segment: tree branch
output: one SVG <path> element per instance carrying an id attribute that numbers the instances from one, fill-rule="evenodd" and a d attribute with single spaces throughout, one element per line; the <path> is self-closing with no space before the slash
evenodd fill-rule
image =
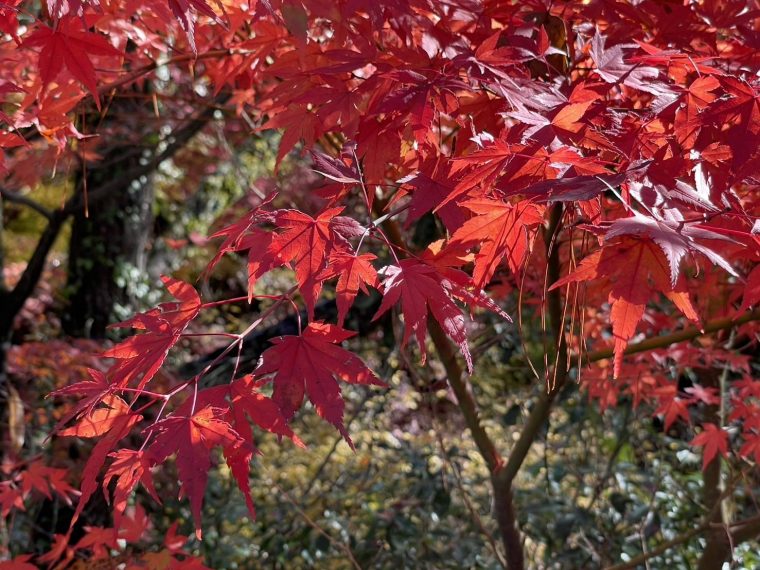
<path id="1" fill-rule="evenodd" d="M 722 462 L 719 455 L 702 470 L 702 496 L 705 507 L 711 511 L 710 523 L 723 528 L 724 522 L 722 506 L 723 498 L 721 491 L 721 474 Z M 707 543 L 700 556 L 698 564 L 698 570 L 710 570 L 721 567 L 730 553 L 729 545 L 725 539 L 725 530 L 721 528 L 714 530 L 707 535 Z M 720 385 L 720 373 L 717 369 L 697 370 L 698 383 L 706 388 L 717 389 Z M 705 407 L 703 421 L 721 426 L 720 407 L 716 403 Z M 725 394 L 721 394 L 721 401 Z"/>
<path id="2" fill-rule="evenodd" d="M 98 187 L 85 198 L 84 192 L 78 192 L 68 200 L 60 210 L 50 212 L 48 224 L 44 230 L 30 259 L 19 281 L 11 291 L 2 296 L 2 306 L 0 306 L 0 339 L 5 339 L 10 333 L 15 317 L 23 306 L 26 300 L 33 292 L 39 280 L 48 255 L 65 221 L 72 215 L 83 208 L 86 198 L 90 207 L 111 195 L 129 182 L 151 173 L 164 161 L 170 158 L 186 145 L 214 116 L 215 108 L 207 108 L 176 131 L 166 148 L 144 164 L 129 169 L 117 178 Z M 226 93 L 217 97 L 217 101 L 224 103 L 231 97 Z"/>
<path id="3" fill-rule="evenodd" d="M 495 444 L 481 423 L 477 405 L 464 377 L 464 372 L 459 364 L 453 346 L 435 319 L 429 319 L 429 333 L 439 358 L 445 369 L 449 383 L 455 394 L 459 408 L 481 456 L 490 470 L 494 504 L 493 509 L 505 550 L 505 556 L 509 570 L 522 570 L 524 566 L 524 555 L 520 533 L 517 527 L 511 486 L 511 482 L 505 480 L 501 474 L 503 470 L 503 462 Z M 408 250 L 397 224 L 393 219 L 386 221 L 384 225 L 390 242 L 400 249 L 399 255 Z M 375 200 L 376 215 L 381 215 L 382 206 Z"/>
<path id="4" fill-rule="evenodd" d="M 626 562 L 608 567 L 604 570 L 629 570 L 637 567 L 650 559 L 660 555 L 672 548 L 688 541 L 694 537 L 706 531 L 709 527 L 709 522 L 705 522 L 700 525 L 672 539 L 661 544 L 653 549 L 632 558 Z"/>
<path id="5" fill-rule="evenodd" d="M 747 541 L 756 539 L 760 534 L 760 515 L 732 524 L 729 529 L 733 544 L 737 545 Z"/>
<path id="6" fill-rule="evenodd" d="M 715 512 L 711 512 L 707 519 L 696 527 L 661 544 L 649 551 L 636 556 L 623 563 L 607 567 L 605 570 L 629 570 L 637 567 L 649 560 L 663 554 L 670 549 L 684 543 L 709 530 L 715 525 L 710 521 Z M 731 532 L 731 541 L 734 546 L 756 538 L 760 535 L 760 515 L 730 525 L 727 529 L 722 523 L 715 530 L 723 533 L 724 539 L 728 544 L 727 532 Z"/>
<path id="7" fill-rule="evenodd" d="M 509 455 L 502 477 L 511 485 L 522 465 L 533 443 L 548 419 L 555 399 L 566 383 L 568 376 L 568 364 L 567 347 L 564 332 L 561 296 L 559 288 L 547 293 L 547 303 L 553 340 L 556 344 L 557 356 L 553 368 L 554 379 L 549 390 L 544 390 L 538 398 L 521 430 L 519 438 Z M 551 210 L 549 225 L 544 235 L 547 251 L 547 283 L 554 283 L 560 278 L 560 263 L 559 248 L 556 243 L 556 237 L 559 231 L 563 212 L 562 206 L 559 202 Z M 551 370 L 547 369 L 545 373 L 548 380 Z"/>
<path id="8" fill-rule="evenodd" d="M 120 188 L 124 186 L 126 180 L 136 180 L 153 172 L 166 160 L 170 159 L 180 150 L 213 119 L 216 107 L 208 107 L 196 116 L 188 120 L 186 124 L 175 131 L 165 149 L 146 162 L 126 170 L 123 174 L 109 182 L 98 187 L 85 198 L 90 206 L 107 197 Z M 85 194 L 79 192 L 67 202 L 62 211 L 68 216 L 84 208 Z M 231 94 L 225 93 L 216 98 L 217 104 L 223 104 L 230 99 Z"/>
<path id="9" fill-rule="evenodd" d="M 429 333 L 448 378 L 450 384 L 459 404 L 460 410 L 481 456 L 492 473 L 500 468 L 503 463 L 502 459 L 493 441 L 487 433 L 481 422 L 476 402 L 464 379 L 464 373 L 457 360 L 456 354 L 451 344 L 435 319 L 429 319 Z"/>
<path id="10" fill-rule="evenodd" d="M 0 195 L 6 201 L 26 206 L 35 211 L 49 220 L 52 219 L 52 212 L 37 202 L 26 196 L 12 192 L 4 188 L 0 188 Z"/>
<path id="11" fill-rule="evenodd" d="M 0 342 L 4 341 L 10 333 L 15 317 L 23 306 L 27 298 L 31 295 L 39 280 L 48 254 L 54 243 L 68 215 L 61 211 L 55 211 L 40 237 L 33 253 L 20 279 L 12 290 L 3 295 L 0 310 Z"/>
<path id="12" fill-rule="evenodd" d="M 701 329 L 697 327 L 690 327 L 674 333 L 650 338 L 637 343 L 631 344 L 624 350 L 626 355 L 634 354 L 667 347 L 676 343 L 690 340 L 716 332 L 733 328 L 749 322 L 760 320 L 760 308 L 757 308 L 736 318 L 724 318 L 708 321 Z M 586 353 L 584 359 L 588 364 L 613 357 L 612 347 Z"/>

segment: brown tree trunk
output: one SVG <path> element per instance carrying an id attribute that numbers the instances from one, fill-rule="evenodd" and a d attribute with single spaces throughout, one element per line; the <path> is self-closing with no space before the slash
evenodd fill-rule
<path id="1" fill-rule="evenodd" d="M 702 499 L 707 512 L 712 512 L 711 524 L 720 525 L 724 523 L 721 505 L 721 490 L 720 486 L 721 472 L 721 458 L 717 455 L 706 468 L 703 473 L 703 486 Z M 730 546 L 724 529 L 717 526 L 706 533 L 707 543 L 699 561 L 698 570 L 720 570 L 730 555 Z M 700 370 L 698 376 L 700 383 L 706 388 L 720 388 L 720 370 L 716 369 L 709 370 Z M 704 422 L 721 426 L 720 405 L 709 405 L 705 411 Z"/>
<path id="2" fill-rule="evenodd" d="M 124 186 L 117 191 L 112 198 L 86 211 L 77 212 L 74 216 L 69 246 L 68 279 L 69 304 L 62 320 L 66 334 L 78 337 L 103 338 L 108 324 L 112 322 L 116 305 L 129 303 L 129 285 L 137 275 L 144 274 L 146 250 L 151 233 L 153 192 L 152 175 L 136 181 L 125 180 Z M 134 167 L 140 159 L 139 155 L 115 162 L 112 168 L 97 169 L 85 174 L 87 187 L 93 189 L 118 177 L 120 173 Z M 125 153 L 125 149 L 116 147 L 109 154 L 115 156 Z"/>
<path id="3" fill-rule="evenodd" d="M 153 172 L 136 178 L 125 175 L 154 157 L 156 149 L 154 144 L 146 144 L 149 133 L 132 119 L 144 115 L 146 102 L 142 96 L 113 100 L 105 121 L 113 123 L 108 127 L 123 133 L 123 137 L 114 136 L 112 140 L 120 142 L 96 148 L 102 158 L 97 162 L 82 166 L 76 177 L 77 188 L 81 188 L 85 197 L 84 206 L 74 212 L 69 247 L 67 282 L 68 305 L 61 321 L 66 333 L 75 337 L 104 338 L 108 324 L 114 322 L 114 312 L 117 305 L 130 305 L 130 286 L 138 276 L 144 274 L 146 249 L 152 228 Z M 108 199 L 89 205 L 85 196 L 113 183 L 117 186 L 110 191 Z M 92 122 L 101 122 L 100 115 L 93 115 Z"/>

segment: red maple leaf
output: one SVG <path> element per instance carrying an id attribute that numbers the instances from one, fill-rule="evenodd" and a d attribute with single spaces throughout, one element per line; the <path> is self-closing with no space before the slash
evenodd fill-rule
<path id="1" fill-rule="evenodd" d="M 314 171 L 338 183 L 352 185 L 361 184 L 361 176 L 354 164 L 346 164 L 346 161 L 341 158 L 335 158 L 312 149 L 311 154 L 314 165 Z"/>
<path id="2" fill-rule="evenodd" d="M 739 309 L 739 312 L 743 312 L 750 307 L 760 304 L 760 265 L 754 268 L 747 277 L 745 289 L 744 288 L 742 303 Z"/>
<path id="3" fill-rule="evenodd" d="M 407 206 L 408 212 L 404 225 L 407 228 L 426 214 L 434 210 L 444 223 L 447 228 L 455 228 L 465 221 L 464 213 L 453 203 L 449 203 L 449 199 L 455 191 L 451 169 L 444 157 L 438 156 L 435 160 L 431 160 L 421 166 L 419 171 L 404 177 L 397 181 L 402 185 L 400 190 L 386 207 L 386 211 L 392 209 L 397 201 L 411 192 L 411 198 Z"/>
<path id="4" fill-rule="evenodd" d="M 591 55 L 597 67 L 596 72 L 605 82 L 613 84 L 622 83 L 630 87 L 649 93 L 663 100 L 659 103 L 663 105 L 665 101 L 672 101 L 675 97 L 669 86 L 659 79 L 660 73 L 657 68 L 645 66 L 638 63 L 628 63 L 624 61 L 625 49 L 637 48 L 637 44 L 619 44 L 609 48 L 605 47 L 606 38 L 597 31 L 591 41 Z"/>
<path id="5" fill-rule="evenodd" d="M 735 271 L 721 255 L 700 243 L 696 239 L 706 239 L 732 241 L 724 236 L 701 227 L 693 223 L 684 222 L 683 218 L 676 209 L 665 210 L 665 216 L 652 217 L 643 215 L 636 212 L 633 217 L 619 219 L 613 222 L 605 235 L 605 240 L 624 235 L 645 235 L 652 239 L 662 250 L 668 259 L 671 284 L 674 287 L 678 279 L 680 262 L 688 252 L 699 252 L 733 276 L 738 277 Z"/>
<path id="6" fill-rule="evenodd" d="M 681 287 L 672 285 L 670 266 L 658 246 L 652 240 L 627 237 L 620 241 L 609 244 L 602 249 L 586 257 L 574 272 L 552 285 L 550 291 L 569 283 L 606 278 L 611 281 L 609 300 L 611 307 L 610 317 L 613 328 L 615 362 L 613 376 L 619 377 L 624 351 L 634 334 L 654 289 L 659 290 L 671 300 L 687 318 L 698 323 L 699 319 L 686 291 Z"/>
<path id="7" fill-rule="evenodd" d="M 76 550 L 91 550 L 93 560 L 102 559 L 108 557 L 110 551 L 118 548 L 117 535 L 112 528 L 107 528 L 95 526 L 84 526 L 85 535 L 72 547 Z"/>
<path id="8" fill-rule="evenodd" d="M 512 204 L 497 200 L 483 198 L 464 201 L 462 205 L 476 215 L 471 218 L 452 235 L 449 245 L 451 248 L 480 246 L 475 258 L 475 265 L 473 279 L 476 287 L 483 288 L 493 276 L 499 263 L 505 258 L 512 273 L 518 273 L 524 263 L 535 229 L 543 220 L 543 212 L 541 207 L 526 201 Z"/>
<path id="9" fill-rule="evenodd" d="M 270 244 L 269 252 L 277 257 L 280 263 L 291 263 L 294 267 L 297 279 L 309 317 L 313 318 L 314 307 L 322 286 L 322 281 L 317 277 L 322 271 L 331 252 L 338 244 L 342 244 L 345 240 L 333 227 L 333 221 L 344 208 L 332 208 L 324 211 L 315 218 L 294 210 L 284 210 L 277 213 L 276 222 L 279 231 Z"/>
<path id="10" fill-rule="evenodd" d="M 410 336 L 414 333 L 420 349 L 423 364 L 426 358 L 425 337 L 426 337 L 428 313 L 432 314 L 443 330 L 460 348 L 465 358 L 468 370 L 472 373 L 472 360 L 467 343 L 467 332 L 463 313 L 453 300 L 459 298 L 472 305 L 486 306 L 490 309 L 499 311 L 497 307 L 476 288 L 474 293 L 465 286 L 468 280 L 464 273 L 451 270 L 444 274 L 435 267 L 418 259 L 399 260 L 398 265 L 387 266 L 378 273 L 385 278 L 382 283 L 383 300 L 373 320 L 377 319 L 395 304 L 400 302 L 405 324 L 402 345 L 406 345 Z"/>
<path id="11" fill-rule="evenodd" d="M 201 525 L 201 509 L 211 463 L 210 453 L 213 447 L 237 448 L 243 441 L 229 424 L 219 418 L 219 410 L 207 406 L 191 416 L 183 415 L 173 415 L 159 422 L 153 426 L 156 436 L 148 449 L 154 463 L 162 463 L 171 455 L 176 454 L 176 461 L 181 488 L 181 497 L 189 498 L 196 529 L 196 535 L 199 540 L 202 536 Z"/>
<path id="12" fill-rule="evenodd" d="M 372 254 L 355 255 L 347 252 L 336 252 L 330 258 L 327 269 L 320 276 L 323 280 L 338 276 L 338 282 L 336 286 L 336 299 L 338 310 L 338 326 L 343 326 L 347 314 L 360 290 L 367 294 L 367 285 L 378 287 L 377 273 L 372 263 L 377 257 Z"/>
<path id="13" fill-rule="evenodd" d="M 81 19 L 69 16 L 58 21 L 55 29 L 42 25 L 24 40 L 21 47 L 41 47 L 38 64 L 43 85 L 48 86 L 59 74 L 65 68 L 91 92 L 99 109 L 98 84 L 95 69 L 90 59 L 90 54 L 109 56 L 120 56 L 121 52 L 117 50 L 101 35 L 82 30 Z"/>
<path id="14" fill-rule="evenodd" d="M 194 31 L 194 23 L 196 12 L 209 17 L 218 23 L 223 25 L 223 23 L 204 0 L 168 0 L 170 8 L 188 37 L 188 40 L 193 52 L 197 52 Z"/>
<path id="15" fill-rule="evenodd" d="M 353 449 L 353 444 L 343 424 L 344 402 L 336 379 L 355 384 L 385 386 L 360 358 L 337 345 L 357 334 L 340 327 L 320 322 L 311 322 L 300 336 L 283 336 L 272 341 L 274 345 L 262 354 L 260 366 L 253 372 L 256 377 L 272 376 L 274 384 L 273 400 L 279 405 L 285 418 L 290 419 L 301 406 L 306 394 L 320 416 L 335 426 Z"/>
<path id="16" fill-rule="evenodd" d="M 78 396 L 82 398 L 73 408 L 61 418 L 55 427 L 54 431 L 58 430 L 72 419 L 77 416 L 84 413 L 90 413 L 95 406 L 115 390 L 115 386 L 111 384 L 102 372 L 88 367 L 87 371 L 93 380 L 78 382 L 55 391 L 50 394 L 54 397 Z"/>
<path id="17" fill-rule="evenodd" d="M 13 509 L 23 510 L 25 509 L 21 491 L 12 481 L 0 481 L 0 516 L 7 517 Z"/>
<path id="18" fill-rule="evenodd" d="M 240 440 L 229 446 L 223 448 L 224 456 L 241 491 L 244 495 L 251 516 L 255 518 L 255 510 L 249 486 L 249 470 L 250 462 L 254 455 L 259 453 L 254 444 L 253 434 L 248 419 L 261 428 L 282 437 L 287 437 L 300 447 L 306 446 L 289 426 L 277 403 L 259 391 L 265 381 L 255 381 L 251 374 L 235 380 L 229 385 L 217 386 L 199 391 L 193 398 L 188 398 L 174 413 L 178 416 L 191 416 L 193 409 L 212 408 L 216 411 L 218 418 L 230 424 L 236 433 L 240 436 Z"/>
<path id="19" fill-rule="evenodd" d="M 246 416 L 259 427 L 271 433 L 289 438 L 300 447 L 305 447 L 305 445 L 289 426 L 286 419 L 275 401 L 261 393 L 260 389 L 265 382 L 255 380 L 252 375 L 247 375 L 232 382 L 229 387 L 231 413 L 234 420 L 233 424 L 238 433 L 247 441 L 253 441 L 253 435 L 246 420 Z"/>
<path id="20" fill-rule="evenodd" d="M 170 294 L 178 299 L 179 303 L 165 303 L 150 311 L 141 313 L 130 319 L 112 326 L 117 327 L 129 327 L 145 330 L 145 333 L 130 337 L 103 353 L 103 356 L 117 359 L 116 363 L 109 369 L 108 374 L 119 387 L 125 387 L 140 377 L 136 390 L 141 390 L 153 377 L 162 365 L 170 349 L 176 344 L 185 328 L 200 312 L 201 300 L 194 288 L 188 284 L 169 277 L 161 277 Z"/>
<path id="21" fill-rule="evenodd" d="M 204 275 L 208 276 L 223 256 L 227 253 L 246 250 L 254 244 L 259 245 L 263 240 L 263 245 L 268 247 L 271 237 L 260 235 L 265 232 L 255 227 L 259 224 L 273 222 L 275 214 L 262 209 L 274 199 L 276 195 L 272 194 L 241 218 L 233 223 L 212 234 L 209 239 L 224 237 L 222 244 L 218 247 L 217 252 L 204 270 Z M 250 237 L 253 233 L 256 237 Z M 245 244 L 241 243 L 246 240 Z"/>
<path id="22" fill-rule="evenodd" d="M 276 163 L 278 167 L 282 160 L 295 146 L 301 140 L 308 147 L 312 146 L 322 133 L 321 123 L 317 114 L 308 110 L 306 105 L 295 105 L 274 114 L 259 130 L 276 129 L 283 129 L 284 131 L 280 140 Z"/>
<path id="23" fill-rule="evenodd" d="M 100 400 L 104 405 L 104 407 L 98 408 L 92 408 L 78 419 L 77 424 L 69 428 L 61 430 L 58 434 L 60 436 L 74 436 L 82 438 L 89 438 L 103 435 L 111 429 L 119 418 L 129 413 L 129 406 L 119 397 L 112 394 L 104 395 Z"/>
<path id="24" fill-rule="evenodd" d="M 538 203 L 567 202 L 589 200 L 596 197 L 610 188 L 620 186 L 623 182 L 641 175 L 649 168 L 650 161 L 645 161 L 633 166 L 626 171 L 618 174 L 606 174 L 570 176 L 552 180 L 545 180 L 532 184 L 526 188 L 514 190 L 509 190 L 509 184 L 501 186 L 507 196 L 516 195 L 523 195 Z"/>
<path id="25" fill-rule="evenodd" d="M 705 469 L 720 452 L 720 457 L 725 457 L 728 452 L 728 433 L 724 430 L 712 423 L 707 423 L 702 426 L 704 430 L 691 440 L 690 445 L 703 447 L 703 463 L 702 468 Z"/>
<path id="26" fill-rule="evenodd" d="M 133 414 L 119 416 L 108 431 L 98 442 L 91 451 L 82 473 L 82 477 L 80 486 L 81 496 L 70 523 L 70 529 L 74 526 L 86 505 L 98 487 L 97 476 L 108 455 L 120 440 L 127 436 L 135 425 L 142 419 L 141 415 Z"/>
<path id="27" fill-rule="evenodd" d="M 468 193 L 476 187 L 487 187 L 493 184 L 520 149 L 519 145 L 515 148 L 507 142 L 497 139 L 487 146 L 480 148 L 471 154 L 464 157 L 458 157 L 452 161 L 451 176 L 461 176 L 453 189 L 439 204 L 436 209 L 439 210 L 452 201 Z"/>
<path id="28" fill-rule="evenodd" d="M 664 420 L 664 429 L 667 432 L 675 421 L 680 418 L 684 421 L 688 422 L 690 418 L 687 400 L 677 396 L 678 392 L 677 385 L 669 383 L 654 390 L 654 395 L 659 404 L 658 408 L 654 411 L 655 415 L 662 415 Z"/>
<path id="29" fill-rule="evenodd" d="M 68 505 L 72 504 L 71 499 L 68 495 L 76 496 L 80 493 L 72 488 L 66 480 L 67 475 L 67 471 L 63 469 L 52 468 L 44 465 L 41 461 L 34 461 L 20 473 L 20 482 L 21 496 L 25 499 L 33 490 L 44 495 L 49 499 L 52 498 L 51 490 L 60 496 Z"/>
<path id="30" fill-rule="evenodd" d="M 740 454 L 742 457 L 753 458 L 755 462 L 760 462 L 760 434 L 752 432 L 748 432 L 744 434 L 745 442 L 740 450 Z"/>
<path id="31" fill-rule="evenodd" d="M 103 481 L 104 492 L 113 478 L 117 479 L 113 495 L 112 503 L 114 511 L 114 528 L 120 529 L 123 515 L 126 508 L 128 499 L 139 481 L 153 499 L 160 503 L 162 503 L 154 487 L 150 473 L 150 469 L 152 465 L 150 456 L 144 451 L 139 451 L 123 449 L 108 455 L 114 459 L 106 471 Z M 106 500 L 109 498 L 106 492 Z"/>
<path id="32" fill-rule="evenodd" d="M 680 144 L 685 148 L 693 147 L 702 126 L 701 112 L 719 96 L 714 93 L 721 85 L 718 79 L 710 75 L 697 77 L 685 91 L 686 100 L 682 107 L 678 110 L 675 117 L 674 130 Z"/>

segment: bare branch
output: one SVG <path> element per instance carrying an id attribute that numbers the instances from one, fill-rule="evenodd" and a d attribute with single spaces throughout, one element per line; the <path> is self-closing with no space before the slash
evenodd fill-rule
<path id="1" fill-rule="evenodd" d="M 666 347 L 676 343 L 694 339 L 712 333 L 733 328 L 749 322 L 760 320 L 760 307 L 735 318 L 724 318 L 708 321 L 701 329 L 697 327 L 690 327 L 674 333 L 650 338 L 640 342 L 629 345 L 625 351 L 626 355 L 639 353 Z M 590 363 L 613 357 L 613 348 L 606 348 L 587 353 L 584 358 L 585 362 Z"/>
<path id="2" fill-rule="evenodd" d="M 63 225 L 70 216 L 85 207 L 85 193 L 78 192 L 59 210 L 49 212 L 48 223 L 42 234 L 22 276 L 12 291 L 4 295 L 2 307 L 0 307 L 0 338 L 4 337 L 11 329 L 15 316 L 22 307 L 27 298 L 31 295 L 39 280 L 48 255 Z M 90 206 L 98 203 L 131 182 L 151 173 L 163 162 L 173 156 L 187 144 L 214 116 L 216 109 L 210 106 L 191 119 L 174 133 L 171 141 L 164 150 L 145 163 L 129 169 L 121 175 L 95 189 L 86 198 Z M 229 100 L 230 94 L 223 94 L 216 98 L 220 104 Z"/>
<path id="3" fill-rule="evenodd" d="M 37 202 L 28 197 L 8 190 L 0 187 L 0 195 L 6 201 L 26 206 L 35 211 L 49 220 L 52 219 L 53 215 L 51 211 Z"/>

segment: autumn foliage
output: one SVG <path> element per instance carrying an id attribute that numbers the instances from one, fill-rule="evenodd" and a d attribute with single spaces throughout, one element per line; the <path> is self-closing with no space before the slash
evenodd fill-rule
<path id="1" fill-rule="evenodd" d="M 625 396 L 652 406 L 667 430 L 679 421 L 697 428 L 690 444 L 702 450 L 704 467 L 726 458 L 746 464 L 760 463 L 760 388 L 747 358 L 735 355 L 721 332 L 755 343 L 760 295 L 760 82 L 760 8 L 753 2 L 726 0 L 694 2 L 572 2 L 277 0 L 245 3 L 197 0 L 49 0 L 41 6 L 18 0 L 0 5 L 3 172 L 11 194 L 33 186 L 54 170 L 98 163 L 101 141 L 124 133 L 106 119 L 115 98 L 131 92 L 146 94 L 145 116 L 161 126 L 166 149 L 175 142 L 170 135 L 211 107 L 228 112 L 223 128 L 233 141 L 272 130 L 280 131 L 278 165 L 292 152 L 308 160 L 323 182 L 305 200 L 274 191 L 250 200 L 244 212 L 211 235 L 216 251 L 201 279 L 209 279 L 224 256 L 247 256 L 248 301 L 263 300 L 261 314 L 244 330 L 229 335 L 222 354 L 192 378 L 156 381 L 168 356 L 187 335 L 188 327 L 226 300 L 203 299 L 200 284 L 163 276 L 168 301 L 115 326 L 132 332 L 102 353 L 102 366 L 53 394 L 74 404 L 57 426 L 57 436 L 94 440 L 77 492 L 59 470 L 32 461 L 6 468 L 0 488 L 2 515 L 21 508 L 30 493 L 55 494 L 76 505 L 71 527 L 101 486 L 110 499 L 114 530 L 91 532 L 84 547 L 63 535 L 40 563 L 66 563 L 83 547 L 98 555 L 119 536 L 138 541 L 141 512 L 127 505 L 139 485 L 158 502 L 151 475 L 173 456 L 179 480 L 176 491 L 190 503 L 198 538 L 202 538 L 204 490 L 217 457 L 226 462 L 254 515 L 248 480 L 258 432 L 272 432 L 289 445 L 302 446 L 294 416 L 307 402 L 353 446 L 344 418 L 343 387 L 353 385 L 387 386 L 348 346 L 347 317 L 358 295 L 373 290 L 383 297 L 373 319 L 392 313 L 402 331 L 399 344 L 415 346 L 418 365 L 439 358 L 461 404 L 469 373 L 478 366 L 469 344 L 480 317 L 488 312 L 516 331 L 534 325 L 543 339 L 542 356 L 529 362 L 551 405 L 565 383 L 578 382 L 606 409 Z M 265 319 L 281 308 L 299 314 L 299 333 L 274 339 L 253 372 L 210 387 L 203 379 L 220 361 L 234 356 Z M 523 460 L 490 448 L 475 418 L 464 414 L 497 486 Z M 729 388 L 697 380 L 685 391 L 679 388 L 672 370 L 725 368 L 732 374 Z M 109 195 L 78 188 L 64 209 L 94 208 Z M 285 269 L 291 287 L 264 295 L 260 280 Z M 327 297 L 337 300 L 335 322 L 315 320 L 315 306 Z M 421 244 L 413 230 L 424 220 L 433 221 L 434 235 Z M 188 175 L 200 176 L 217 158 L 187 162 Z M 179 556 L 182 540 L 167 538 L 166 556 Z M 103 130 L 92 130 L 84 115 L 102 118 Z M 702 411 L 723 401 L 722 416 Z M 516 568 L 522 557 L 507 552 L 508 563 Z M 30 558 L 20 557 L 11 568 L 24 568 Z"/>

